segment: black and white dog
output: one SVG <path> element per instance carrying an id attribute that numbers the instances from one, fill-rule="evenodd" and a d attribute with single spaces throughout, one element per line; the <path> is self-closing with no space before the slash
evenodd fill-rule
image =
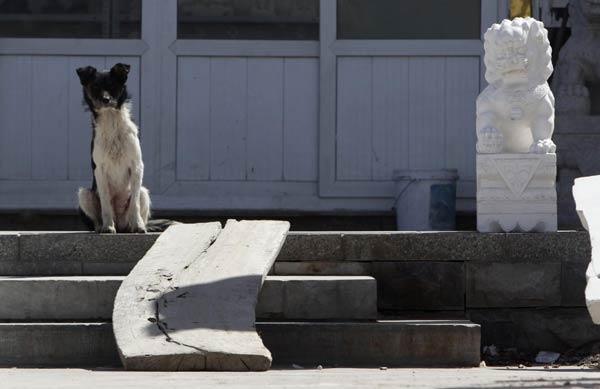
<path id="1" fill-rule="evenodd" d="M 141 185 L 144 169 L 138 133 L 138 128 L 131 118 L 130 109 L 130 99 L 126 87 L 130 65 L 118 63 L 112 67 L 110 71 L 99 71 L 90 66 L 76 69 L 83 88 L 84 100 L 92 114 L 93 135 L 91 144 L 93 180 L 92 189 L 80 188 L 78 195 L 80 212 L 85 223 L 89 229 L 104 233 L 126 232 L 141 233 L 149 231 L 162 231 L 173 222 L 162 220 L 149 221 L 150 213 L 150 202 L 149 191 Z"/>

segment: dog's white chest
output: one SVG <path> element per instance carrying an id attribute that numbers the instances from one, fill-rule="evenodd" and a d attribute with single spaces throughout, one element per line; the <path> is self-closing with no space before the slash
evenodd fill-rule
<path id="1" fill-rule="evenodd" d="M 94 153 L 94 159 L 97 164 L 118 164 L 130 162 L 141 158 L 139 143 L 137 136 L 137 128 L 133 122 L 124 113 L 117 110 L 105 110 L 99 114 L 95 124 Z"/>
<path id="2" fill-rule="evenodd" d="M 95 133 L 93 153 L 93 158 L 97 168 L 108 180 L 112 186 L 119 187 L 128 187 L 127 183 L 131 174 L 131 170 L 141 166 L 142 162 L 141 151 L 137 134 L 137 127 L 130 119 L 128 113 L 116 110 L 103 110 L 98 116 L 95 123 Z"/>

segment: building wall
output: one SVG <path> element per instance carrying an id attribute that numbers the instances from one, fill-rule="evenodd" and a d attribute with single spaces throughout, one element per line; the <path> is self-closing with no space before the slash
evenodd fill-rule
<path id="1" fill-rule="evenodd" d="M 91 134 L 89 114 L 82 108 L 80 86 L 74 69 L 85 64 L 104 69 L 119 61 L 133 65 L 128 85 L 133 96 L 134 115 L 140 125 L 146 172 L 145 182 L 152 191 L 155 208 L 167 210 L 275 210 L 329 212 L 391 212 L 395 194 L 392 176 L 395 169 L 456 168 L 459 172 L 459 209 L 474 210 L 475 97 L 484 86 L 481 56 L 483 52 L 480 40 L 338 40 L 335 35 L 335 1 L 320 1 L 320 41 L 177 39 L 177 11 L 175 2 L 143 0 L 141 40 L 0 38 L 0 74 L 4 75 L 0 92 L 0 209 L 74 209 L 76 188 L 91 184 L 89 145 Z M 482 1 L 481 30 L 508 13 L 507 1 L 490 2 Z"/>

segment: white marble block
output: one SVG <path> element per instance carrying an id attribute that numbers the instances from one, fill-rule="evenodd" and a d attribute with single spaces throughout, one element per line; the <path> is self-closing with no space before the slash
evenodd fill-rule
<path id="1" fill-rule="evenodd" d="M 554 130 L 554 98 L 547 81 L 552 72 L 551 50 L 546 31 L 542 23 L 532 18 L 517 18 L 492 25 L 485 34 L 485 51 L 486 79 L 490 85 L 477 98 L 477 206 L 478 228 L 479 232 L 490 232 L 533 231 L 538 232 L 557 231 L 556 184 L 556 147 L 551 138 Z"/>
<path id="2" fill-rule="evenodd" d="M 592 257 L 586 273 L 587 285 L 585 291 L 586 304 L 591 317 L 595 324 L 600 324 L 600 217 L 600 176 L 587 177 L 577 178 L 573 187 L 573 194 L 576 204 L 576 209 L 583 225 L 589 231 L 592 253 Z"/>
<path id="3" fill-rule="evenodd" d="M 478 232 L 509 232 L 513 231 L 534 232 L 557 231 L 557 207 L 555 183 L 556 171 L 556 154 L 530 154 L 509 153 L 505 154 L 477 154 L 477 216 Z"/>

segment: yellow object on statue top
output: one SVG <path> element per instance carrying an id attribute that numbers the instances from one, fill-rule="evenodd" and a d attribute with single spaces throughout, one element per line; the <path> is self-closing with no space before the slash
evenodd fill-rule
<path id="1" fill-rule="evenodd" d="M 510 18 L 512 19 L 516 17 L 525 17 L 532 16 L 532 0 L 510 0 Z"/>

